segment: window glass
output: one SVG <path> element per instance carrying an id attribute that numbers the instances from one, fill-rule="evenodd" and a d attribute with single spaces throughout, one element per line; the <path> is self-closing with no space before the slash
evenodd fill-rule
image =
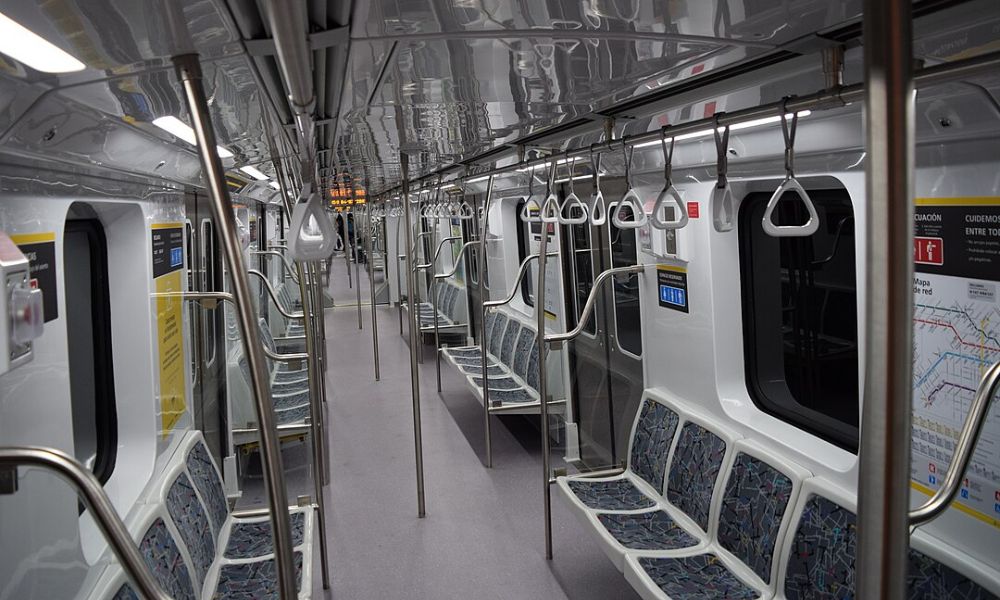
<path id="1" fill-rule="evenodd" d="M 639 298 L 639 279 L 636 275 L 628 277 L 614 277 L 610 283 L 613 287 L 616 336 L 620 349 L 641 357 L 642 350 Z M 611 252 L 612 264 L 614 268 L 637 264 L 637 238 L 635 229 L 618 229 L 609 217 L 608 224 L 611 240 Z M 624 217 L 631 220 L 632 216 L 631 209 L 626 207 Z M 612 214 L 615 209 L 609 208 L 608 213 Z"/>
<path id="2" fill-rule="evenodd" d="M 591 241 L 591 226 L 587 223 L 569 226 L 571 235 L 575 290 L 573 296 L 577 320 L 579 320 L 592 288 L 594 276 L 593 269 L 593 259 Z M 584 331 L 591 334 L 595 334 L 595 319 L 590 317 L 584 327 Z"/>
<path id="3" fill-rule="evenodd" d="M 819 216 L 820 228 L 813 236 L 775 238 L 764 233 L 761 223 L 770 194 L 751 194 L 741 203 L 739 226 L 744 321 L 745 360 L 748 390 L 759 408 L 851 451 L 857 451 L 859 411 L 859 366 L 854 224 L 853 207 L 845 190 L 809 191 Z M 800 224 L 807 219 L 805 208 L 793 193 L 778 204 L 775 221 L 780 225 Z"/>
<path id="4" fill-rule="evenodd" d="M 532 235 L 539 235 L 541 231 L 541 223 L 526 223 L 519 218 L 525 204 L 524 199 L 517 204 L 515 213 L 519 264 L 530 254 L 529 250 L 530 246 L 528 242 Z M 536 264 L 534 260 L 529 266 L 521 284 L 521 296 L 526 305 L 534 307 L 534 288 Z"/>

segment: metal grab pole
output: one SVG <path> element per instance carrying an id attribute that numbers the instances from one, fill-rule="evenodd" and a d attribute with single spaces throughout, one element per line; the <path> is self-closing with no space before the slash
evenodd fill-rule
<path id="1" fill-rule="evenodd" d="M 356 248 L 354 252 L 355 264 L 355 274 L 357 306 L 358 322 L 358 330 L 363 329 L 362 312 L 361 284 L 360 275 L 360 251 L 362 232 L 360 224 L 360 219 L 355 219 L 355 236 Z M 352 216 L 354 211 L 352 210 Z"/>
<path id="2" fill-rule="evenodd" d="M 374 377 L 375 381 L 380 381 L 380 375 L 379 352 L 378 339 L 377 320 L 375 296 L 374 269 L 373 248 L 371 214 L 371 209 L 369 208 L 367 217 L 368 223 L 366 224 L 367 242 L 367 263 L 369 279 L 369 285 L 371 301 L 371 314 L 374 368 Z"/>
<path id="3" fill-rule="evenodd" d="M 417 361 L 417 349 L 415 339 L 419 335 L 417 314 L 412 292 L 415 286 L 415 272 L 413 268 L 412 239 L 412 221 L 409 194 L 409 175 L 408 155 L 400 152 L 400 159 L 403 183 L 402 200 L 404 210 L 407 271 L 408 299 L 410 306 L 408 313 L 410 343 L 409 347 L 411 376 L 411 388 L 413 411 L 416 474 L 417 488 L 418 517 L 422 518 L 426 516 L 425 498 L 421 424 L 419 376 Z"/>
<path id="4" fill-rule="evenodd" d="M 484 207 L 482 228 L 480 232 L 478 260 L 478 289 L 480 301 L 480 340 L 482 380 L 482 394 L 484 410 L 484 425 L 486 452 L 486 467 L 491 469 L 493 464 L 492 451 L 492 440 L 488 376 L 488 362 L 486 350 L 486 325 L 487 303 L 485 282 L 487 275 L 488 262 L 487 257 L 487 240 L 488 232 L 489 208 L 494 182 L 494 176 L 490 175 L 488 179 Z"/>
<path id="5" fill-rule="evenodd" d="M 156 600 L 170 600 L 170 596 L 163 591 L 150 571 L 132 538 L 101 484 L 93 474 L 74 459 L 61 451 L 55 449 L 35 447 L 0 447 L 0 467 L 15 469 L 19 466 L 40 468 L 54 473 L 73 487 L 81 498 L 124 569 L 136 586 L 141 597 Z"/>
<path id="6" fill-rule="evenodd" d="M 898 600 L 906 596 L 909 535 L 908 527 L 912 401 L 913 261 L 914 85 L 912 75 L 912 2 L 908 0 L 865 0 L 863 15 L 863 40 L 865 71 L 866 177 L 866 223 L 865 372 L 859 456 L 858 509 L 858 597 Z"/>
<path id="7" fill-rule="evenodd" d="M 545 552 L 546 559 L 551 560 L 553 556 L 552 541 L 551 506 L 550 472 L 548 407 L 547 392 L 547 380 L 545 364 L 547 346 L 545 332 L 545 281 L 548 235 L 548 224 L 542 223 L 539 251 L 539 271 L 537 277 L 537 286 L 535 292 L 535 309 L 536 327 L 538 332 L 537 343 L 539 353 L 538 370 L 538 388 L 540 403 L 540 409 L 542 448 L 544 520 Z"/>
<path id="8" fill-rule="evenodd" d="M 342 233 L 344 250 L 345 262 L 347 269 L 347 273 L 349 288 L 353 287 L 350 266 L 351 245 L 348 236 L 348 226 L 346 214 L 346 211 L 342 209 L 340 213 L 342 217 Z"/>
<path id="9" fill-rule="evenodd" d="M 310 270 L 299 263 L 300 294 L 303 301 L 303 309 L 310 316 L 303 320 L 306 345 L 309 397 L 310 402 L 314 488 L 317 506 L 317 525 L 320 536 L 320 552 L 323 588 L 330 590 L 327 540 L 325 527 L 326 519 L 323 485 L 325 478 L 326 466 L 324 448 L 326 441 L 323 411 L 321 399 L 322 395 L 321 376 L 317 346 L 315 322 L 312 316 L 315 300 L 315 296 L 304 282 L 308 280 L 313 287 L 320 282 L 313 279 Z"/>
<path id="10" fill-rule="evenodd" d="M 934 495 L 923 505 L 909 512 L 910 527 L 916 527 L 934 519 L 947 509 L 960 489 L 964 474 L 971 460 L 991 405 L 992 398 L 1000 387 L 1000 361 L 996 361 L 987 371 L 982 378 L 962 429 L 943 483 Z"/>
<path id="11" fill-rule="evenodd" d="M 242 332 L 243 348 L 250 372 L 251 384 L 260 431 L 262 469 L 269 506 L 280 598 L 286 599 L 297 598 L 296 573 L 293 557 L 293 547 L 283 467 L 267 373 L 267 367 L 253 306 L 253 299 L 245 269 L 231 201 L 223 169 L 216 150 L 217 144 L 208 114 L 206 98 L 201 83 L 202 74 L 197 54 L 185 54 L 172 58 L 178 76 L 183 86 L 187 107 L 191 117 L 211 206 L 230 273 L 233 295 L 236 301 L 238 319 Z"/>

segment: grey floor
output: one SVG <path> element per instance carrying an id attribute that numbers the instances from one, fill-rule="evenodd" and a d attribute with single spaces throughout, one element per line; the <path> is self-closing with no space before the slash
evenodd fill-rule
<path id="1" fill-rule="evenodd" d="M 400 336 L 396 308 L 377 308 L 382 381 L 374 382 L 370 306 L 364 306 L 362 331 L 358 327 L 356 307 L 339 305 L 348 294 L 343 257 L 333 265 L 329 287 L 339 306 L 326 311 L 330 363 L 328 410 L 331 474 L 326 500 L 329 517 L 326 527 L 330 549 L 331 590 L 323 591 L 315 574 L 315 597 L 345 599 L 421 599 L 498 598 L 509 599 L 633 599 L 638 597 L 558 497 L 553 495 L 554 561 L 544 559 L 540 441 L 536 427 L 528 418 L 510 416 L 493 421 L 494 468 L 484 468 L 482 407 L 448 365 L 443 366 L 442 394 L 436 391 L 433 351 L 428 351 L 420 373 L 427 517 L 417 518 L 413 427 L 408 346 Z"/>

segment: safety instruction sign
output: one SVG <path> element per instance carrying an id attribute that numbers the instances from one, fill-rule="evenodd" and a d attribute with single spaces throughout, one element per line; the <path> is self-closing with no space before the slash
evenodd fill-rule
<path id="1" fill-rule="evenodd" d="M 658 299 L 659 306 L 687 313 L 689 313 L 687 277 L 686 269 L 682 267 L 666 265 L 658 265 L 657 270 L 657 277 Z"/>
<path id="2" fill-rule="evenodd" d="M 159 383 L 161 418 L 161 436 L 166 437 L 186 411 L 186 384 L 183 339 L 183 302 L 180 297 L 168 298 L 156 298 L 155 304 L 159 361 Z M 183 228 L 176 224 L 153 225 L 152 234 L 152 267 L 156 293 L 179 293 L 183 291 Z"/>
<path id="3" fill-rule="evenodd" d="M 996 293 L 1000 281 L 1000 198 L 960 198 L 956 199 L 919 199 L 915 210 L 914 275 L 914 363 L 911 486 L 929 496 L 940 486 L 949 467 L 956 443 L 980 380 L 985 371 L 1000 358 L 1000 304 Z M 1000 410 L 994 405 L 989 414 L 954 507 L 975 518 L 1000 528 Z"/>
<path id="4" fill-rule="evenodd" d="M 31 287 L 41 289 L 43 302 L 44 319 L 46 323 L 58 318 L 57 287 L 58 289 L 55 232 L 11 235 L 11 239 L 19 248 L 29 261 L 30 283 Z"/>

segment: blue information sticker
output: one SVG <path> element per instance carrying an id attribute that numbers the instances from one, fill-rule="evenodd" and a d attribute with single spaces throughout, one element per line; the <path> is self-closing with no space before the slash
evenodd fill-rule
<path id="1" fill-rule="evenodd" d="M 657 271 L 658 301 L 659 306 L 687 313 L 689 309 L 688 302 L 687 274 L 685 270 L 678 268 L 661 267 Z"/>
<path id="2" fill-rule="evenodd" d="M 930 484 L 934 485 L 937 483 L 935 474 L 934 476 L 933 474 L 929 475 L 928 480 Z"/>
<path id="3" fill-rule="evenodd" d="M 183 261 L 183 253 L 181 247 L 175 247 L 170 249 L 170 266 L 173 267 L 181 266 Z"/>

